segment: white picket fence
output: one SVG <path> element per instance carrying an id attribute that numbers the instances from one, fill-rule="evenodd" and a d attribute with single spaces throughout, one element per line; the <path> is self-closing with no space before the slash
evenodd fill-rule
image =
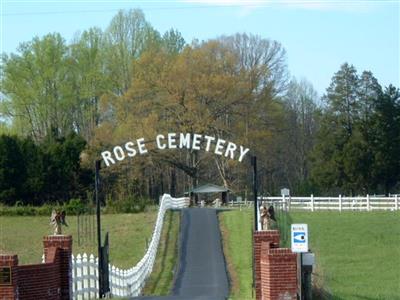
<path id="1" fill-rule="evenodd" d="M 114 266 L 109 265 L 109 280 L 111 292 L 111 296 L 139 296 L 146 280 L 152 271 L 158 247 L 163 225 L 165 212 L 169 209 L 178 209 L 187 207 L 189 204 L 189 198 L 172 198 L 169 194 L 164 194 L 161 200 L 156 222 L 151 240 L 147 250 L 144 256 L 136 265 L 129 269 L 120 269 Z M 72 295 L 73 299 L 97 299 L 99 290 L 98 281 L 98 259 L 92 255 L 88 255 L 85 253 L 82 255 L 72 256 Z"/>
<path id="2" fill-rule="evenodd" d="M 372 196 L 368 195 L 363 197 L 360 196 L 356 197 L 347 197 L 339 195 L 339 197 L 315 197 L 312 195 L 309 197 L 293 197 L 289 196 L 273 197 L 259 197 L 260 202 L 265 202 L 269 204 L 273 203 L 279 205 L 284 209 L 289 210 L 307 210 L 311 211 L 322 210 L 333 210 L 342 211 L 346 210 L 361 211 L 384 210 L 399 210 L 400 202 L 400 195 L 395 195 L 387 197 L 377 196 Z"/>
<path id="3" fill-rule="evenodd" d="M 72 254 L 72 291 L 73 299 L 94 299 L 98 298 L 99 292 L 98 267 L 98 258 L 91 253 L 89 257 L 85 252 L 83 255 L 79 254 L 76 257 Z"/>

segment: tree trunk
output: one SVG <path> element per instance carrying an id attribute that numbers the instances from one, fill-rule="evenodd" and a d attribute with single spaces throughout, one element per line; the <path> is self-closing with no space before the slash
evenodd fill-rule
<path id="1" fill-rule="evenodd" d="M 176 176 L 176 171 L 175 167 L 172 167 L 171 172 L 171 178 L 170 191 L 170 195 L 173 197 L 177 196 L 176 195 L 176 183 L 177 185 Z"/>

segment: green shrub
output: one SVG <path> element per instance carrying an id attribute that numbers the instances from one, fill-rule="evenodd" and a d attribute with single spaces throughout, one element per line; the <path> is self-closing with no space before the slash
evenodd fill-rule
<path id="1" fill-rule="evenodd" d="M 50 216 L 52 212 L 53 209 L 58 209 L 60 208 L 58 204 L 57 205 L 45 204 L 44 205 L 37 207 L 35 207 L 36 211 L 36 215 L 41 216 Z"/>
<path id="2" fill-rule="evenodd" d="M 36 215 L 36 207 L 28 206 L 19 206 L 15 205 L 17 206 L 1 206 L 0 209 L 0 215 L 3 216 L 32 216 Z"/>
<path id="3" fill-rule="evenodd" d="M 89 212 L 93 207 L 88 206 L 86 202 L 80 199 L 75 198 L 61 205 L 58 203 L 48 203 L 41 206 L 22 206 L 20 202 L 16 202 L 16 205 L 12 206 L 8 206 L 0 205 L 0 216 L 51 216 L 53 209 L 60 210 L 65 210 L 67 215 L 75 215 Z M 111 196 L 108 196 L 106 200 L 106 207 L 102 208 L 102 213 L 108 213 L 112 214 L 117 213 L 136 213 L 145 211 L 146 207 L 151 204 L 150 200 L 145 198 L 132 196 L 122 197 L 115 201 Z"/>
<path id="4" fill-rule="evenodd" d="M 107 213 L 134 213 L 143 212 L 148 204 L 150 204 L 150 200 L 142 197 L 138 197 L 131 195 L 125 197 L 121 197 L 115 200 L 111 195 L 108 195 L 106 199 L 106 206 L 104 212 Z"/>
<path id="5" fill-rule="evenodd" d="M 68 215 L 75 215 L 85 213 L 87 210 L 87 205 L 83 203 L 84 202 L 80 199 L 76 198 L 77 199 L 72 199 L 68 202 L 64 204 L 62 209 L 65 210 Z"/>
<path id="6" fill-rule="evenodd" d="M 50 204 L 51 203 L 44 204 L 41 206 L 32 206 L 28 205 L 26 206 L 22 206 L 22 203 L 18 200 L 14 206 L 8 206 L 0 205 L 0 216 L 51 216 L 53 209 L 60 210 L 65 210 L 68 215 L 75 215 L 80 213 L 84 213 L 87 209 L 86 205 L 82 200 L 78 199 L 72 199 L 68 202 L 64 203 L 64 205 L 60 205 L 58 202 Z"/>

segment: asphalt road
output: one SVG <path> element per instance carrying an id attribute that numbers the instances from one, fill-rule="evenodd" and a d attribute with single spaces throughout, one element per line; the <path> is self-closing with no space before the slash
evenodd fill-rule
<path id="1" fill-rule="evenodd" d="M 138 300 L 206 300 L 222 300 L 227 299 L 229 292 L 229 288 L 226 267 L 222 249 L 221 237 L 217 217 L 217 211 L 214 209 L 202 208 L 189 208 L 183 209 L 181 223 L 179 263 L 178 271 L 172 292 L 170 296 L 162 296 L 138 297 L 132 298 Z"/>

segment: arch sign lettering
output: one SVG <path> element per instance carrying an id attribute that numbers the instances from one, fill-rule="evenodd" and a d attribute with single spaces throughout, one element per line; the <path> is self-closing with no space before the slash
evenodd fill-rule
<path id="1" fill-rule="evenodd" d="M 218 155 L 226 157 L 241 162 L 250 149 L 226 140 L 207 135 L 186 133 L 169 133 L 166 135 L 158 134 L 153 142 L 154 144 L 154 148 L 159 150 L 174 149 L 184 149 L 203 150 L 207 152 L 212 152 Z M 140 138 L 135 141 L 129 141 L 122 145 L 118 145 L 113 148 L 112 151 L 103 151 L 101 155 L 105 164 L 107 167 L 117 163 L 118 161 L 122 161 L 128 157 L 134 157 L 137 155 L 142 155 L 148 153 L 148 150 L 146 146 L 150 142 L 146 142 L 144 138 Z"/>

